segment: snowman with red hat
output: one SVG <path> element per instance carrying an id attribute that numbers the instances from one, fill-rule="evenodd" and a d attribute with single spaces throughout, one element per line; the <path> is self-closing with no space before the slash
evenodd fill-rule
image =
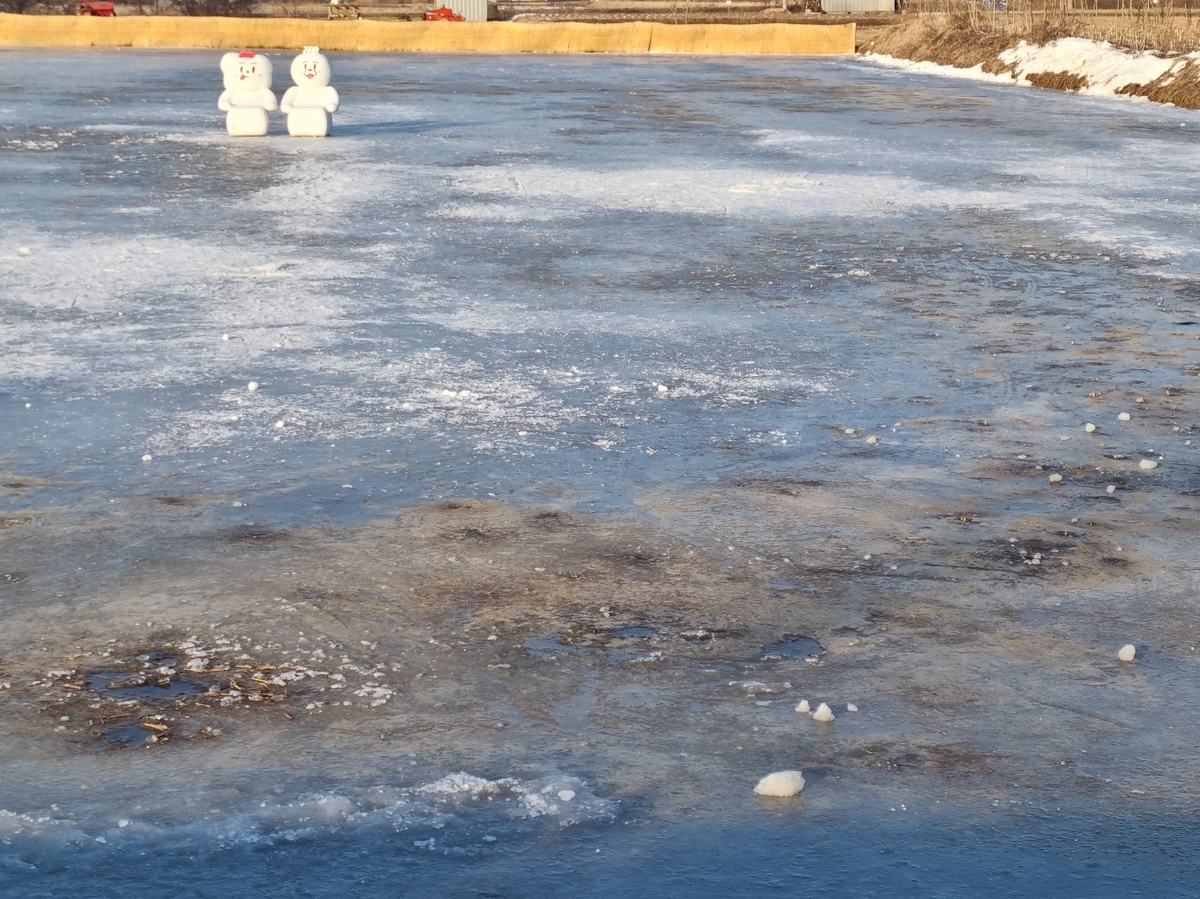
<path id="1" fill-rule="evenodd" d="M 230 136 L 265 136 L 268 131 L 268 112 L 278 109 L 277 99 L 271 89 L 273 74 L 272 65 L 266 57 L 250 51 L 243 51 L 239 53 L 229 52 L 222 57 L 220 65 L 223 76 L 225 89 L 218 98 L 218 109 L 227 112 L 227 130 Z"/>

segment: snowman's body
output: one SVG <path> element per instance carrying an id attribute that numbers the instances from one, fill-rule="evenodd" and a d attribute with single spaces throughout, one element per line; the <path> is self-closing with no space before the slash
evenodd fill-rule
<path id="1" fill-rule="evenodd" d="M 247 51 L 240 53 L 228 53 L 223 56 L 220 65 L 223 75 L 225 89 L 218 99 L 218 108 L 227 113 L 227 131 L 232 136 L 265 136 L 268 131 L 268 112 L 278 109 L 276 97 L 270 89 L 273 75 L 271 63 L 266 57 Z"/>
<path id="2" fill-rule="evenodd" d="M 289 88 L 284 94 L 280 108 L 286 114 L 289 134 L 300 137 L 324 137 L 330 132 L 331 114 L 337 111 L 339 104 L 338 92 L 330 85 L 331 71 L 327 58 L 315 47 L 306 47 L 302 53 L 293 60 L 290 71 L 296 86 Z"/>

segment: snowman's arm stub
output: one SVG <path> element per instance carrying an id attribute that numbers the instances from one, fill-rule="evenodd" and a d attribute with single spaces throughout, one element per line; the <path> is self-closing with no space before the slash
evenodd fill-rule
<path id="1" fill-rule="evenodd" d="M 283 113 L 288 114 L 292 112 L 293 106 L 297 91 L 297 87 L 289 87 L 284 94 L 279 107 Z"/>
<path id="2" fill-rule="evenodd" d="M 338 93 L 333 87 L 330 86 L 325 88 L 324 104 L 323 105 L 326 111 L 331 114 L 338 110 L 340 99 Z"/>
<path id="3" fill-rule="evenodd" d="M 231 98 L 232 100 L 232 91 L 226 88 L 220 95 L 218 99 L 217 106 L 220 111 L 228 112 L 232 107 Z"/>
<path id="4" fill-rule="evenodd" d="M 260 97 L 263 108 L 268 111 L 274 111 L 278 109 L 278 102 L 276 97 L 273 92 L 269 89 L 264 88 L 260 93 Z"/>

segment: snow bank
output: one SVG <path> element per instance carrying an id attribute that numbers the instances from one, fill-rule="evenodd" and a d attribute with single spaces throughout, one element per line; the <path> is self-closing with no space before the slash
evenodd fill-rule
<path id="1" fill-rule="evenodd" d="M 1200 53 L 1164 57 L 1151 52 L 1137 52 L 1120 49 L 1104 42 L 1078 38 L 1063 38 L 1040 46 L 1021 41 L 1017 46 L 999 53 L 987 72 L 983 63 L 967 68 L 960 68 L 928 61 L 917 61 L 871 53 L 864 54 L 863 58 L 873 63 L 913 73 L 942 75 L 983 82 L 1058 87 L 1096 96 L 1114 96 L 1126 93 L 1144 94 L 1151 86 L 1166 87 L 1190 63 L 1200 61 Z"/>
<path id="2" fill-rule="evenodd" d="M 1118 49 L 1106 43 L 1078 38 L 1064 38 L 1040 46 L 1021 42 L 1017 47 L 1000 53 L 998 58 L 1012 69 L 1014 80 L 1030 83 L 1031 75 L 1065 73 L 1079 76 L 1087 82 L 1079 91 L 1086 94 L 1112 96 L 1131 85 L 1148 85 L 1183 67 L 1195 54 L 1170 58 L 1164 58 L 1149 52 L 1132 52 Z"/>

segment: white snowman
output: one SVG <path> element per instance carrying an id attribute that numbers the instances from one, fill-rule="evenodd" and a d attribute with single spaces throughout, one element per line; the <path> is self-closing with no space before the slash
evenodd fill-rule
<path id="1" fill-rule="evenodd" d="M 269 59 L 251 51 L 244 51 L 239 53 L 229 52 L 222 57 L 220 65 L 223 75 L 225 89 L 218 98 L 218 109 L 227 112 L 227 130 L 230 136 L 265 136 L 268 132 L 268 112 L 278 109 L 277 99 L 271 89 L 273 70 Z"/>
<path id="2" fill-rule="evenodd" d="M 337 111 L 339 104 L 338 92 L 329 85 L 332 74 L 328 59 L 320 52 L 318 47 L 306 47 L 292 62 L 290 72 L 296 86 L 288 88 L 283 97 L 280 108 L 286 114 L 289 134 L 299 137 L 325 137 L 329 132 L 332 113 Z"/>

